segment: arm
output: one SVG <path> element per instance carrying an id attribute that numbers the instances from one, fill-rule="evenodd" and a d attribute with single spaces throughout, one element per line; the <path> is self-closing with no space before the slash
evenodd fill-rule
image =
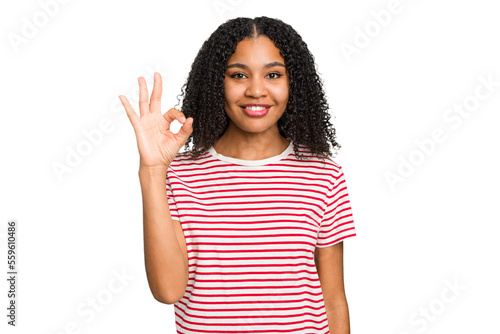
<path id="1" fill-rule="evenodd" d="M 315 262 L 320 280 L 329 326 L 330 334 L 350 334 L 349 314 L 347 302 L 344 289 L 343 272 L 343 241 L 329 247 L 315 248 Z"/>
<path id="2" fill-rule="evenodd" d="M 170 213 L 166 191 L 166 177 L 167 169 L 154 169 L 140 168 L 139 172 L 143 201 L 144 245 L 146 273 L 149 285 L 154 298 L 163 303 L 172 304 L 178 301 L 184 294 L 189 277 L 187 260 L 180 247 Z"/>
<path id="3" fill-rule="evenodd" d="M 142 193 L 143 205 L 144 242 L 145 264 L 148 283 L 155 299 L 163 303 L 171 304 L 177 302 L 184 295 L 188 280 L 188 261 L 185 240 L 180 224 L 176 221 L 175 229 L 170 212 L 166 190 L 166 177 L 168 168 L 193 131 L 193 118 L 188 118 L 179 110 L 172 108 L 162 115 L 161 109 L 162 82 L 160 73 L 154 72 L 154 85 L 150 103 L 148 103 L 148 94 L 147 83 L 143 77 L 138 77 L 139 87 L 139 99 L 140 117 L 134 110 L 125 96 L 119 96 L 136 135 L 140 158 L 139 175 Z M 175 119 L 184 124 L 176 135 L 170 131 L 170 125 Z M 184 246 L 181 250 L 181 240 Z"/>

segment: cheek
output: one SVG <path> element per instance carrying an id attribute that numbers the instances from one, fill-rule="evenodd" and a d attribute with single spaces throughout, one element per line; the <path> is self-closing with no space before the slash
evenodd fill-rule
<path id="1" fill-rule="evenodd" d="M 272 89 L 272 93 L 274 98 L 277 102 L 284 103 L 286 104 L 288 100 L 289 94 L 289 88 L 284 86 L 280 87 L 275 87 Z"/>
<path id="2" fill-rule="evenodd" d="M 242 91 L 241 87 L 239 87 L 235 85 L 231 85 L 225 84 L 224 89 L 225 87 L 225 95 L 226 103 L 234 103 L 238 101 L 242 95 L 244 91 Z"/>

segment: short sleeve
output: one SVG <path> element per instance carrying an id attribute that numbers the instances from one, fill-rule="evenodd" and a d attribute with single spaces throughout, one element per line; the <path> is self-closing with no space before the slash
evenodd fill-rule
<path id="1" fill-rule="evenodd" d="M 166 190 L 168 201 L 169 208 L 172 220 L 176 220 L 180 221 L 180 220 L 176 203 L 172 188 L 167 173 L 166 184 Z"/>
<path id="2" fill-rule="evenodd" d="M 356 234 L 350 202 L 344 175 L 342 168 L 341 166 L 338 172 L 332 189 L 328 192 L 326 209 L 319 229 L 316 247 L 322 248 L 334 245 L 348 238 L 356 236 Z"/>

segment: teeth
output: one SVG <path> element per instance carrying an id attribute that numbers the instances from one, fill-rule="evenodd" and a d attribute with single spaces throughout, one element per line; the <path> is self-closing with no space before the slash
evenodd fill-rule
<path id="1" fill-rule="evenodd" d="M 245 107 L 246 109 L 254 111 L 260 111 L 266 109 L 266 107 L 256 106 L 249 106 Z"/>

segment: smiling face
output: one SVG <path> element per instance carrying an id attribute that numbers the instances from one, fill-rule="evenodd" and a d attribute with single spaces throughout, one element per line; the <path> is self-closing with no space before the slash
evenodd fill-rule
<path id="1" fill-rule="evenodd" d="M 225 94 L 225 110 L 230 120 L 228 131 L 235 130 L 254 133 L 264 133 L 271 130 L 277 132 L 277 122 L 285 111 L 289 95 L 289 78 L 285 66 L 284 58 L 280 54 L 279 50 L 269 38 L 262 35 L 254 39 L 245 38 L 237 44 L 236 51 L 228 61 L 224 80 Z"/>

